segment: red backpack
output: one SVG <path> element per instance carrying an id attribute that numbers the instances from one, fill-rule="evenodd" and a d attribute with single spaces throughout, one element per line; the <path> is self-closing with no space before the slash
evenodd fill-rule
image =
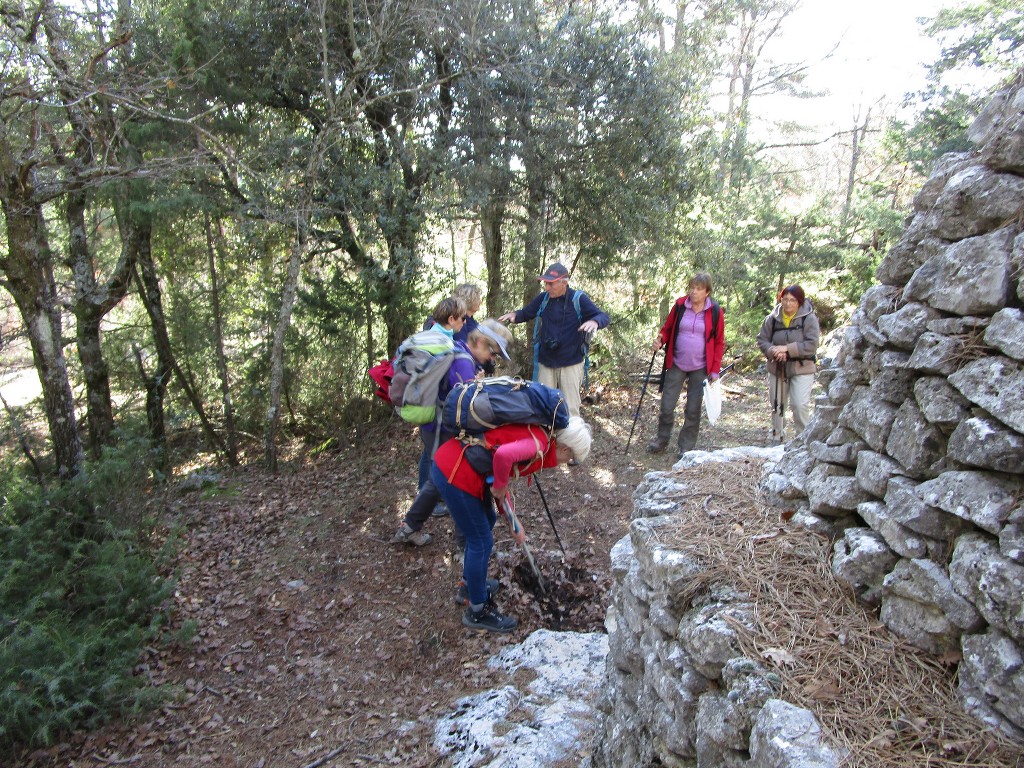
<path id="1" fill-rule="evenodd" d="M 387 403 L 391 404 L 390 392 L 390 388 L 394 372 L 393 361 L 389 359 L 385 359 L 368 369 L 367 373 L 376 385 L 374 394 L 379 397 Z"/>

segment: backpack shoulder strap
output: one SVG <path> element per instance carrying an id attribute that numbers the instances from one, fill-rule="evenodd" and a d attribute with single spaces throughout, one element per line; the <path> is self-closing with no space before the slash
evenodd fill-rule
<path id="1" fill-rule="evenodd" d="M 589 343 L 585 337 L 582 345 L 582 349 L 584 356 L 584 376 L 583 387 L 585 391 L 589 389 Z M 582 291 L 575 288 L 572 300 L 577 316 L 578 322 L 582 324 L 581 298 L 586 294 Z"/>
<path id="2" fill-rule="evenodd" d="M 716 303 L 712 303 L 711 308 L 711 332 L 708 338 L 709 340 L 717 338 L 717 335 L 721 321 L 723 311 L 720 305 Z"/>
<path id="3" fill-rule="evenodd" d="M 541 324 L 541 316 L 549 301 L 549 294 L 545 293 L 535 318 L 533 352 L 533 380 L 538 380 L 539 374 L 539 353 L 540 339 L 539 335 Z"/>

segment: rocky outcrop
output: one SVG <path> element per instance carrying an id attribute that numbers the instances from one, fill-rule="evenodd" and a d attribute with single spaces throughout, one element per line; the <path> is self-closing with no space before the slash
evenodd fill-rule
<path id="1" fill-rule="evenodd" d="M 1024 88 L 1019 81 L 996 98 L 971 129 L 978 151 L 944 157 L 915 200 L 913 216 L 900 243 L 887 254 L 876 272 L 880 283 L 865 293 L 846 335 L 811 423 L 761 485 L 774 504 L 800 509 L 815 524 L 837 528 L 832 571 L 865 601 L 878 607 L 882 622 L 912 644 L 935 653 L 962 652 L 959 689 L 968 710 L 1011 737 L 1024 738 L 1024 312 Z"/>

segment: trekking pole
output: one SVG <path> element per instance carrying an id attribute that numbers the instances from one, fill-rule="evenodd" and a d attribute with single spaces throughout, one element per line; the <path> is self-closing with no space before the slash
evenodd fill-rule
<path id="1" fill-rule="evenodd" d="M 561 540 L 554 521 L 539 480 L 539 478 L 536 474 L 534 477 L 534 481 L 538 490 L 541 500 L 546 512 L 557 542 L 563 554 L 567 554 Z"/>
<path id="2" fill-rule="evenodd" d="M 522 536 L 521 545 L 529 565 L 538 582 L 538 585 L 542 594 L 546 596 L 546 590 L 544 581 L 540 571 L 526 542 L 522 527 L 511 505 L 500 502 L 492 496 L 492 503 L 496 506 L 496 511 L 504 512 L 514 538 Z"/>
<path id="3" fill-rule="evenodd" d="M 783 437 L 784 423 L 786 374 L 785 376 L 785 362 L 783 362 L 776 375 L 775 388 L 775 402 L 773 405 L 773 415 L 777 415 L 780 429 L 777 433 L 773 426 L 773 435 L 781 441 Z"/>
<path id="4" fill-rule="evenodd" d="M 625 448 L 624 455 L 628 455 L 628 452 L 633 434 L 636 426 L 645 392 L 649 382 L 655 359 L 657 354 L 657 350 L 655 350 L 652 356 L 642 389 L 641 393 L 634 416 L 628 440 Z"/>
<path id="5" fill-rule="evenodd" d="M 719 372 L 719 380 L 736 365 L 736 361 L 737 363 L 739 359 L 739 358 L 732 363 L 731 363 Z"/>

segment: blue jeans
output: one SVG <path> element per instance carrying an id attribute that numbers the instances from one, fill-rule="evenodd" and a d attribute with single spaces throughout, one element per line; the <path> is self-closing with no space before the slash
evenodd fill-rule
<path id="1" fill-rule="evenodd" d="M 454 436 L 442 430 L 435 423 L 434 430 L 429 431 L 421 427 L 419 431 L 422 444 L 422 448 L 418 466 L 418 490 L 422 488 L 429 478 L 432 464 L 432 459 L 436 448 Z"/>
<path id="2" fill-rule="evenodd" d="M 430 479 L 447 505 L 453 521 L 466 537 L 463 571 L 463 580 L 467 588 L 470 605 L 481 605 L 487 602 L 486 580 L 489 560 L 493 547 L 493 527 L 497 521 L 493 505 L 449 484 L 443 472 L 435 464 L 432 468 Z"/>

